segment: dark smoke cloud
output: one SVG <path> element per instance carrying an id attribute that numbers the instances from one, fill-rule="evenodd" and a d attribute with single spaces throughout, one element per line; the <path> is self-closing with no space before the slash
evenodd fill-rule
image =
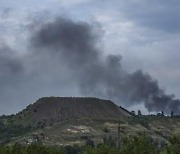
<path id="1" fill-rule="evenodd" d="M 48 49 L 49 47 L 48 52 L 50 51 L 53 55 L 53 53 L 61 53 L 61 56 L 66 59 L 66 61 L 70 66 L 75 67 L 79 67 L 79 66 L 83 67 L 87 64 L 92 63 L 99 60 L 99 53 L 97 49 L 95 47 L 96 42 L 98 41 L 96 35 L 92 34 L 93 27 L 92 27 L 86 23 L 76 23 L 70 20 L 62 18 L 58 18 L 55 22 L 56 23 L 49 23 L 42 25 L 41 29 L 37 32 L 35 32 L 35 36 L 32 37 L 32 41 L 34 46 L 37 47 L 42 47 L 46 50 L 39 50 L 39 52 L 47 52 L 47 47 Z"/>
<path id="2" fill-rule="evenodd" d="M 41 53 L 33 52 L 34 49 L 30 47 L 28 48 L 26 53 L 19 51 L 11 47 L 6 44 L 5 40 L 0 41 L 0 114 L 10 114 L 15 113 L 26 107 L 29 103 L 33 103 L 37 98 L 45 96 L 64 96 L 79 95 L 75 91 L 76 84 L 74 84 L 74 80 L 71 76 L 71 72 L 66 69 L 59 59 L 54 56 L 50 56 L 50 54 Z"/>
<path id="3" fill-rule="evenodd" d="M 23 71 L 23 65 L 18 57 L 16 56 L 15 51 L 14 51 L 9 47 L 8 46 L 3 44 L 4 45 L 0 45 L 0 85 L 1 87 L 8 84 L 12 84 L 18 81 Z"/>
<path id="4" fill-rule="evenodd" d="M 158 82 L 151 77 L 148 73 L 144 73 L 142 70 L 138 70 L 132 73 L 129 73 L 124 70 L 121 65 L 121 61 L 122 57 L 119 55 L 110 55 L 106 57 L 103 55 L 101 50 L 97 46 L 99 41 L 98 30 L 93 27 L 95 26 L 82 22 L 75 22 L 68 19 L 59 18 L 54 21 L 43 24 L 34 31 L 31 41 L 34 49 L 34 54 L 41 54 L 39 55 L 47 54 L 55 56 L 59 58 L 59 61 L 63 61 L 71 71 L 73 73 L 73 77 L 78 83 L 79 87 L 81 91 L 84 95 L 99 96 L 113 100 L 120 104 L 124 104 L 126 106 L 130 106 L 141 103 L 144 103 L 145 107 L 150 111 L 159 111 L 163 110 L 169 113 L 172 109 L 173 110 L 180 115 L 180 101 L 175 99 L 173 95 L 169 95 L 165 94 L 164 90 L 159 87 Z"/>
<path id="5" fill-rule="evenodd" d="M 31 101 L 39 97 L 53 95 L 63 95 L 67 96 L 72 95 L 80 95 L 73 92 L 77 90 L 77 86 L 80 90 L 82 95 L 87 96 L 91 96 L 102 97 L 107 99 L 111 99 L 118 103 L 127 107 L 138 104 L 143 103 L 149 111 L 159 111 L 163 110 L 169 113 L 172 109 L 175 113 L 180 114 L 180 101 L 174 98 L 174 95 L 167 95 L 159 86 L 157 81 L 153 79 L 150 75 L 140 70 L 130 73 L 123 69 L 121 62 L 123 57 L 119 55 L 111 55 L 105 56 L 99 45 L 101 42 L 100 37 L 102 30 L 95 25 L 82 22 L 76 22 L 69 19 L 62 18 L 58 18 L 51 22 L 34 23 L 30 26 L 31 40 L 27 53 L 21 55 L 14 49 L 3 43 L 0 44 L 0 102 L 1 104 L 0 113 L 6 113 L 2 110 L 6 110 L 9 114 L 13 112 L 15 107 L 18 104 L 21 108 L 25 107 L 24 102 L 31 103 Z M 16 111 L 20 110 L 19 106 Z"/>

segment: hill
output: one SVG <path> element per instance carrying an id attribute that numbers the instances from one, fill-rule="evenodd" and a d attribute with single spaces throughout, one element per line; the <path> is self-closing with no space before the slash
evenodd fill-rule
<path id="1" fill-rule="evenodd" d="M 0 143 L 6 143 L 11 144 L 17 142 L 24 144 L 30 144 L 35 142 L 39 142 L 48 145 L 67 145 L 78 144 L 83 145 L 88 139 L 93 140 L 95 144 L 102 143 L 104 138 L 112 137 L 116 143 L 117 137 L 118 122 L 120 123 L 121 137 L 131 135 L 137 135 L 145 133 L 151 137 L 159 142 L 159 140 L 166 142 L 172 134 L 180 133 L 180 118 L 178 117 L 154 116 L 156 115 L 142 116 L 132 116 L 125 108 L 119 107 L 110 100 L 104 100 L 96 98 L 92 98 L 88 97 L 87 98 L 71 97 L 45 97 L 41 98 L 34 103 L 30 105 L 25 109 L 15 115 L 7 116 L 0 116 Z"/>
<path id="2" fill-rule="evenodd" d="M 59 122 L 78 119 L 104 119 L 108 120 L 112 119 L 117 120 L 122 119 L 120 118 L 131 116 L 129 113 L 124 110 L 120 108 L 111 101 L 109 100 L 104 100 L 96 98 L 92 98 L 88 97 L 89 98 L 71 97 L 45 97 L 38 100 L 34 103 L 35 104 L 30 105 L 24 110 L 23 111 L 18 113 L 14 118 L 14 122 L 17 124 L 18 123 L 23 125 L 40 126 L 44 126 L 58 122 Z"/>

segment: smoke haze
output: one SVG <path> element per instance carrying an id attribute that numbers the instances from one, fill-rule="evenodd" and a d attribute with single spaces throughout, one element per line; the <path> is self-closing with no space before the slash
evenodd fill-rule
<path id="1" fill-rule="evenodd" d="M 58 18 L 53 22 L 42 25 L 36 33 L 32 37 L 33 46 L 39 48 L 43 53 L 44 49 L 52 54 L 57 54 L 60 58 L 69 68 L 73 73 L 73 77 L 76 78 L 82 94 L 89 95 L 111 99 L 123 105 L 127 106 L 131 106 L 135 104 L 138 104 L 143 102 L 148 111 L 159 111 L 163 110 L 167 112 L 173 110 L 177 113 L 180 113 L 180 104 L 179 100 L 174 100 L 174 95 L 168 95 L 158 86 L 158 81 L 152 78 L 148 73 L 144 73 L 142 70 L 138 70 L 133 73 L 128 73 L 122 68 L 121 63 L 122 57 L 119 55 L 110 55 L 104 58 L 103 52 L 97 47 L 98 39 L 97 30 L 94 30 L 92 25 L 88 25 L 87 23 L 79 22 L 75 22 L 71 20 L 67 19 Z"/>
<path id="2" fill-rule="evenodd" d="M 12 49 L 6 45 L 0 43 L 0 83 L 1 101 L 5 102 L 11 92 L 11 98 L 8 99 L 13 102 L 16 98 L 20 101 L 28 101 L 28 98 L 33 97 L 41 97 L 45 95 L 75 95 L 74 89 L 79 90 L 82 96 L 94 96 L 113 100 L 118 104 L 127 107 L 143 103 L 146 108 L 150 111 L 159 111 L 163 110 L 169 114 L 172 109 L 176 114 L 180 114 L 180 100 L 175 99 L 174 95 L 165 93 L 164 90 L 159 87 L 158 81 L 154 79 L 147 73 L 140 70 L 130 73 L 123 69 L 121 63 L 122 59 L 122 55 L 109 55 L 105 56 L 103 53 L 103 48 L 99 45 L 101 41 L 101 29 L 95 25 L 84 22 L 78 22 L 65 18 L 58 18 L 53 21 L 35 25 L 35 29 L 30 31 L 30 41 L 28 47 L 28 51 L 26 54 L 19 56 L 16 55 L 15 49 Z M 73 91 L 62 91 L 59 89 L 70 89 Z"/>

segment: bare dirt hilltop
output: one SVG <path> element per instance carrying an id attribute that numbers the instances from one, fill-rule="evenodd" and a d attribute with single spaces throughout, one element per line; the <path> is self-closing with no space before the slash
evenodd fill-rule
<path id="1" fill-rule="evenodd" d="M 119 107 L 111 101 L 109 100 L 104 100 L 96 98 L 84 97 L 83 98 L 77 97 L 43 97 L 38 100 L 33 104 L 28 106 L 26 109 L 19 113 L 18 114 L 19 118 L 19 122 L 21 122 L 25 124 L 36 125 L 46 125 L 50 123 L 58 122 L 76 119 L 105 119 L 109 120 L 112 119 L 117 120 L 122 118 L 123 117 L 127 117 L 131 115 L 126 111 Z"/>

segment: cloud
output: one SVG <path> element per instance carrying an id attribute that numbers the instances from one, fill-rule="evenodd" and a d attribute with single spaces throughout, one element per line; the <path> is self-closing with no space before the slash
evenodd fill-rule
<path id="1" fill-rule="evenodd" d="M 180 2 L 177 0 L 172 1 L 164 0 L 150 0 L 152 1 L 144 0 L 131 0 L 127 1 L 123 0 L 123 1 L 116 2 L 120 5 L 117 5 L 116 9 L 119 9 L 119 13 L 125 17 L 125 18 L 130 20 L 140 26 L 149 28 L 161 30 L 167 32 L 179 32 L 180 30 L 180 17 L 178 16 L 180 8 Z M 113 2 L 116 3 L 115 1 Z"/>
<path id="2" fill-rule="evenodd" d="M 57 1 L 62 5 L 68 7 L 73 5 L 74 6 L 80 4 L 85 4 L 90 2 L 94 0 L 72 0 L 74 1 L 70 0 L 54 0 Z"/>
<path id="3" fill-rule="evenodd" d="M 177 85 L 179 84 L 177 80 L 178 76 L 178 70 L 179 62 L 176 57 L 178 57 L 179 53 L 179 40 L 180 36 L 178 32 L 179 17 L 178 15 L 179 10 L 178 6 L 179 1 L 152 1 L 132 0 L 128 1 L 105 1 L 101 3 L 97 0 L 98 6 L 94 3 L 93 7 L 97 7 L 97 12 L 94 13 L 95 20 L 101 23 L 103 28 L 105 31 L 104 41 L 106 54 L 111 53 L 121 54 L 123 56 L 123 60 L 122 65 L 130 72 L 140 68 L 147 71 L 153 76 L 159 80 L 160 85 L 164 86 L 168 92 L 173 92 L 180 98 L 180 94 Z M 168 72 L 172 72 L 171 77 L 167 77 Z M 164 22 L 165 19 L 167 23 Z M 166 27 L 169 25 L 171 27 Z"/>

